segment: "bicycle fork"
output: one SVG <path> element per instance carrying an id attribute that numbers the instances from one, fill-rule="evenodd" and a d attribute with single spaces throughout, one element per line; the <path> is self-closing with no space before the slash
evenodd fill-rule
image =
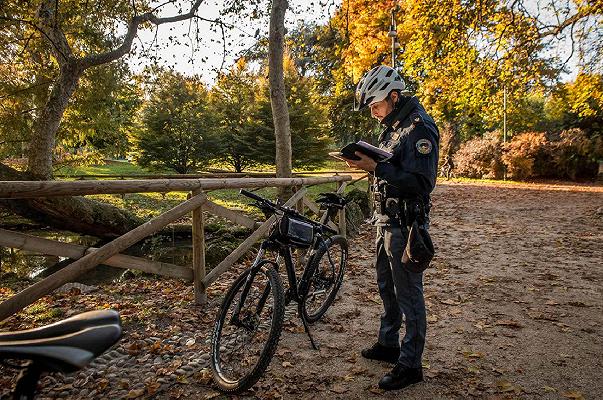
<path id="1" fill-rule="evenodd" d="M 235 309 L 231 318 L 230 323 L 240 327 L 244 325 L 243 321 L 240 318 L 240 313 L 244 303 L 249 293 L 255 275 L 259 272 L 261 267 L 266 264 L 275 264 L 267 260 L 262 260 L 265 253 L 265 248 L 261 247 L 250 269 L 243 289 L 239 297 L 239 301 Z M 269 281 L 261 296 L 256 307 L 255 315 L 259 316 L 266 302 L 270 292 L 270 284 Z M 246 328 L 254 328 L 243 326 Z"/>

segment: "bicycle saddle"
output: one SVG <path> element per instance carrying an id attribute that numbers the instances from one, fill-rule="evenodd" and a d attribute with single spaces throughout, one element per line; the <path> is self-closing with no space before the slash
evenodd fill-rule
<path id="1" fill-rule="evenodd" d="M 121 323 L 118 312 L 112 310 L 101 310 L 83 313 L 47 326 L 38 328 L 14 332 L 0 332 L 0 359 L 27 359 L 39 364 L 45 371 L 72 372 L 82 368 L 117 342 L 122 334 Z"/>
<path id="2" fill-rule="evenodd" d="M 327 204 L 333 206 L 337 208 L 343 208 L 349 201 L 342 196 L 336 193 L 320 193 L 315 201 L 320 204 Z"/>

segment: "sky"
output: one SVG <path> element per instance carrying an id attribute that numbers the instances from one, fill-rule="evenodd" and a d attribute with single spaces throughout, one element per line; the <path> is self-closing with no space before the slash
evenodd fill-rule
<path id="1" fill-rule="evenodd" d="M 224 52 L 221 30 L 212 31 L 212 24 L 200 20 L 198 24 L 200 32 L 198 42 L 192 44 L 190 37 L 196 37 L 188 34 L 189 30 L 195 31 L 195 23 L 190 21 L 159 25 L 156 40 L 154 30 L 148 30 L 140 31 L 134 45 L 138 54 L 130 58 L 130 64 L 135 72 L 139 72 L 149 63 L 147 57 L 141 57 L 139 53 L 142 49 L 154 48 L 152 53 L 163 58 L 159 65 L 171 67 L 187 75 L 198 75 L 206 82 L 211 84 L 217 75 L 215 70 L 221 68 Z M 228 38 L 227 56 L 224 62 L 225 69 L 234 64 L 237 55 L 253 46 L 257 40 L 255 36 L 257 29 L 260 37 L 268 35 L 268 18 L 253 21 L 249 18 L 243 18 L 237 21 L 227 18 L 224 20 L 233 27 L 226 30 Z M 318 24 L 327 22 L 342 0 L 289 0 L 289 8 L 286 14 L 285 26 L 291 28 L 303 21 L 311 21 Z M 198 13 L 201 17 L 212 20 L 220 17 L 220 12 L 223 1 L 207 0 L 201 6 Z M 154 40 L 160 44 L 170 43 L 169 36 L 185 39 L 181 45 L 173 44 L 164 47 L 152 46 Z M 159 16 L 169 16 L 177 14 L 176 7 L 167 5 L 159 11 Z M 191 49 L 194 44 L 198 48 L 192 54 Z"/>
<path id="2" fill-rule="evenodd" d="M 195 22 L 187 21 L 162 25 L 156 30 L 141 30 L 134 45 L 138 54 L 131 57 L 129 62 L 135 72 L 139 72 L 149 63 L 148 58 L 140 56 L 141 49 L 153 49 L 152 53 L 162 58 L 158 64 L 170 67 L 187 75 L 199 75 L 206 83 L 211 84 L 215 79 L 219 68 L 224 64 L 224 69 L 232 66 L 238 55 L 245 50 L 251 48 L 256 42 L 256 30 L 260 37 L 267 36 L 269 19 L 252 20 L 248 17 L 235 20 L 227 17 L 223 19 L 231 26 L 226 31 L 228 46 L 225 60 L 221 30 L 215 30 L 215 25 L 202 21 L 198 21 L 199 41 L 195 41 L 195 35 L 189 35 L 189 30 L 195 31 Z M 302 22 L 326 23 L 342 0 L 289 0 L 289 8 L 286 14 L 286 27 L 291 28 Z M 221 18 L 220 11 L 225 1 L 215 0 L 206 0 L 201 6 L 198 13 L 201 17 L 211 20 Z M 550 51 L 565 59 L 570 52 L 570 42 L 557 41 Z M 574 80 L 576 73 L 577 54 L 567 63 L 571 73 L 562 75 L 562 81 Z M 159 16 L 171 16 L 177 14 L 176 7 L 168 4 L 159 11 Z M 169 41 L 169 36 L 185 39 L 180 45 Z M 181 0 L 186 10 L 190 0 Z M 190 52 L 192 47 L 196 48 L 195 53 Z M 153 45 L 154 39 L 159 45 Z"/>

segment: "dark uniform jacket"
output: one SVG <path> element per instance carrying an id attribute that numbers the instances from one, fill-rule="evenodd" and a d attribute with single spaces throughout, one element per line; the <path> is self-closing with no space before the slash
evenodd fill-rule
<path id="1" fill-rule="evenodd" d="M 428 212 L 429 202 L 429 196 L 435 186 L 437 171 L 439 143 L 439 131 L 434 121 L 426 112 L 415 97 L 410 97 L 404 103 L 389 114 L 382 122 L 386 128 L 379 137 L 379 147 L 393 154 L 389 159 L 377 163 L 374 173 L 375 178 L 373 188 L 376 204 L 373 223 L 377 225 L 399 225 L 399 219 L 394 214 L 394 208 L 402 205 L 404 200 L 417 202 L 424 206 L 425 212 Z M 388 212 L 385 211 L 385 203 L 390 199 L 396 199 L 400 202 L 388 202 Z M 384 207 L 377 207 L 379 201 Z"/>

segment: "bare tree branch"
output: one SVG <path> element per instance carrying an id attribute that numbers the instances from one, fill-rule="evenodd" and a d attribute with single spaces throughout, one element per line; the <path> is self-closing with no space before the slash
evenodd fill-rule
<path id="1" fill-rule="evenodd" d="M 14 22 L 22 23 L 30 26 L 39 32 L 49 41 L 55 52 L 57 52 L 66 62 L 67 58 L 67 54 L 62 53 L 60 49 L 51 36 L 49 36 L 47 32 L 39 26 L 32 21 L 23 19 L 10 17 L 5 15 L 0 15 L 0 20 L 4 20 Z M 59 58 L 61 57 L 56 57 Z"/>
<path id="2" fill-rule="evenodd" d="M 53 80 L 48 80 L 23 88 L 17 90 L 2 96 L 0 96 L 0 100 L 6 98 L 10 97 L 22 92 L 27 91 L 34 88 L 45 85 L 48 85 L 55 82 L 54 78 Z"/>
<path id="3" fill-rule="evenodd" d="M 157 26 L 162 24 L 183 21 L 194 17 L 203 0 L 196 0 L 188 13 L 169 17 L 160 18 L 151 12 L 146 13 L 134 16 L 128 25 L 128 29 L 122 44 L 115 49 L 107 52 L 86 56 L 80 60 L 81 64 L 84 69 L 94 66 L 104 64 L 115 60 L 127 54 L 131 49 L 133 41 L 136 36 L 139 27 L 142 23 L 149 22 Z"/>
<path id="4" fill-rule="evenodd" d="M 539 34 L 539 37 L 542 38 L 549 36 L 556 36 L 560 34 L 564 30 L 568 27 L 574 25 L 582 19 L 588 17 L 589 14 L 581 10 L 572 16 L 567 18 L 555 26 L 547 26 L 548 30 L 541 31 Z"/>

